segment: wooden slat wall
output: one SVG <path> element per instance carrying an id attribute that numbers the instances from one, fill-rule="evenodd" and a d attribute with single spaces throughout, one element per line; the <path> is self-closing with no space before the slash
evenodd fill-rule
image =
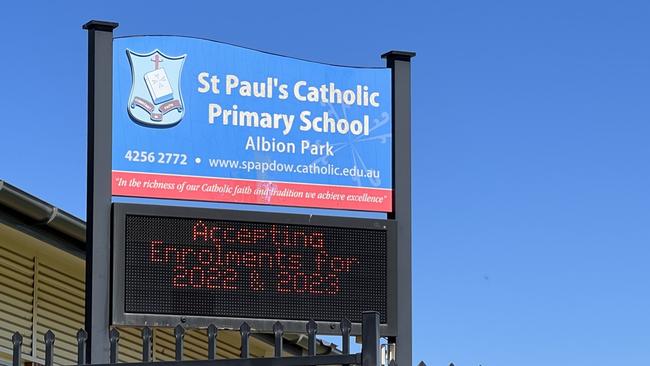
<path id="1" fill-rule="evenodd" d="M 58 364 L 75 364 L 77 347 L 76 336 L 77 330 L 83 327 L 84 321 L 84 281 L 74 277 L 49 265 L 46 257 L 39 260 L 37 275 L 37 306 L 36 327 L 38 339 L 36 357 L 43 360 L 45 356 L 45 345 L 43 341 L 44 334 L 49 329 L 53 331 L 56 337 L 54 362 Z"/>
<path id="2" fill-rule="evenodd" d="M 23 337 L 23 356 L 32 356 L 32 331 L 34 304 L 34 258 L 10 249 L 9 244 L 0 238 L 0 293 L 0 309 L 11 309 L 10 313 L 4 311 L 0 317 L 0 351 L 11 354 L 12 350 L 11 337 L 15 331 L 19 331 Z"/>
<path id="3" fill-rule="evenodd" d="M 59 365 L 68 365 L 76 363 L 76 333 L 84 324 L 85 265 L 83 260 L 43 242 L 0 224 L 0 361 L 10 361 L 12 348 L 11 335 L 18 330 L 23 336 L 23 360 L 44 364 L 44 335 L 50 328 L 56 335 L 54 364 Z M 120 327 L 119 362 L 139 362 L 142 358 L 141 329 Z M 156 328 L 153 334 L 153 359 L 158 361 L 175 359 L 175 341 L 172 328 Z M 207 359 L 207 330 L 189 330 L 185 335 L 184 360 Z M 240 337 L 238 331 L 219 331 L 217 358 L 239 358 Z M 250 348 L 252 358 L 272 354 L 272 346 L 251 338 Z"/>
<path id="4" fill-rule="evenodd" d="M 142 362 L 142 348 L 141 329 L 137 328 L 128 328 L 120 327 L 118 329 L 120 333 L 118 360 L 120 362 Z"/>

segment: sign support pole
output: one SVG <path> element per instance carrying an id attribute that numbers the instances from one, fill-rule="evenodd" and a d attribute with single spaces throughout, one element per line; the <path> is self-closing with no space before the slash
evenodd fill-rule
<path id="1" fill-rule="evenodd" d="M 111 196 L 112 100 L 112 86 L 113 30 L 118 27 L 118 23 L 91 20 L 82 27 L 88 31 L 88 107 L 87 156 L 87 196 L 86 253 L 85 328 L 89 336 L 87 343 L 87 363 L 109 363 L 109 352 L 110 346 L 108 334 L 110 323 L 109 305 L 110 301 L 110 238 Z"/>
<path id="2" fill-rule="evenodd" d="M 397 51 L 390 51 L 382 55 L 392 72 L 393 168 L 393 181 L 394 191 L 393 210 L 387 218 L 397 220 L 397 337 L 389 337 L 389 343 L 394 344 L 395 352 L 395 360 L 398 366 L 412 366 L 412 242 L 411 178 L 411 58 L 415 56 L 415 52 Z"/>

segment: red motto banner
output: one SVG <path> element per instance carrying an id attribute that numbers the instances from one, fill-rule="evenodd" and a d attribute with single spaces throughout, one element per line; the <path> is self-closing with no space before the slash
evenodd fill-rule
<path id="1" fill-rule="evenodd" d="M 348 210 L 379 211 L 388 212 L 392 210 L 392 191 L 388 189 L 370 189 L 366 187 L 358 187 L 292 183 L 255 180 L 235 179 L 161 174 L 121 171 L 112 171 L 112 191 L 114 196 L 143 197 L 201 201 L 293 206 L 304 207 L 329 208 Z"/>

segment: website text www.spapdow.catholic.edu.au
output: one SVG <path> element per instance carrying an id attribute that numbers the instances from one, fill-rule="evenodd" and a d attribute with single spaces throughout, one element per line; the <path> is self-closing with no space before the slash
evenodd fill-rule
<path id="1" fill-rule="evenodd" d="M 335 166 L 331 164 L 323 165 L 317 165 L 316 163 L 308 164 L 303 164 L 281 163 L 274 160 L 268 162 L 250 161 L 243 161 L 227 159 L 208 159 L 209 166 L 215 168 L 239 169 L 248 172 L 255 171 L 263 173 L 266 172 L 280 172 L 304 174 L 320 175 L 341 176 L 363 178 L 376 179 L 380 179 L 380 171 L 372 169 L 360 169 L 356 167 L 343 168 Z"/>

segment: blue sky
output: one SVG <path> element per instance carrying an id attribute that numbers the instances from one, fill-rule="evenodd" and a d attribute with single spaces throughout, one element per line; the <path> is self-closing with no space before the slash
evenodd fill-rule
<path id="1" fill-rule="evenodd" d="M 0 15 L 0 39 L 3 44 L 0 135 L 0 178 L 80 217 L 85 217 L 86 68 L 86 35 L 80 26 L 92 18 L 119 21 L 116 35 L 145 34 L 178 34 L 209 38 L 290 56 L 337 64 L 381 66 L 380 54 L 393 48 L 418 52 L 413 64 L 414 361 L 424 360 L 430 365 L 565 365 L 648 364 L 650 360 L 650 266 L 650 159 L 650 3 L 645 1 L 496 1 L 460 0 L 456 1 L 294 2 L 60 2 L 12 2 Z"/>

